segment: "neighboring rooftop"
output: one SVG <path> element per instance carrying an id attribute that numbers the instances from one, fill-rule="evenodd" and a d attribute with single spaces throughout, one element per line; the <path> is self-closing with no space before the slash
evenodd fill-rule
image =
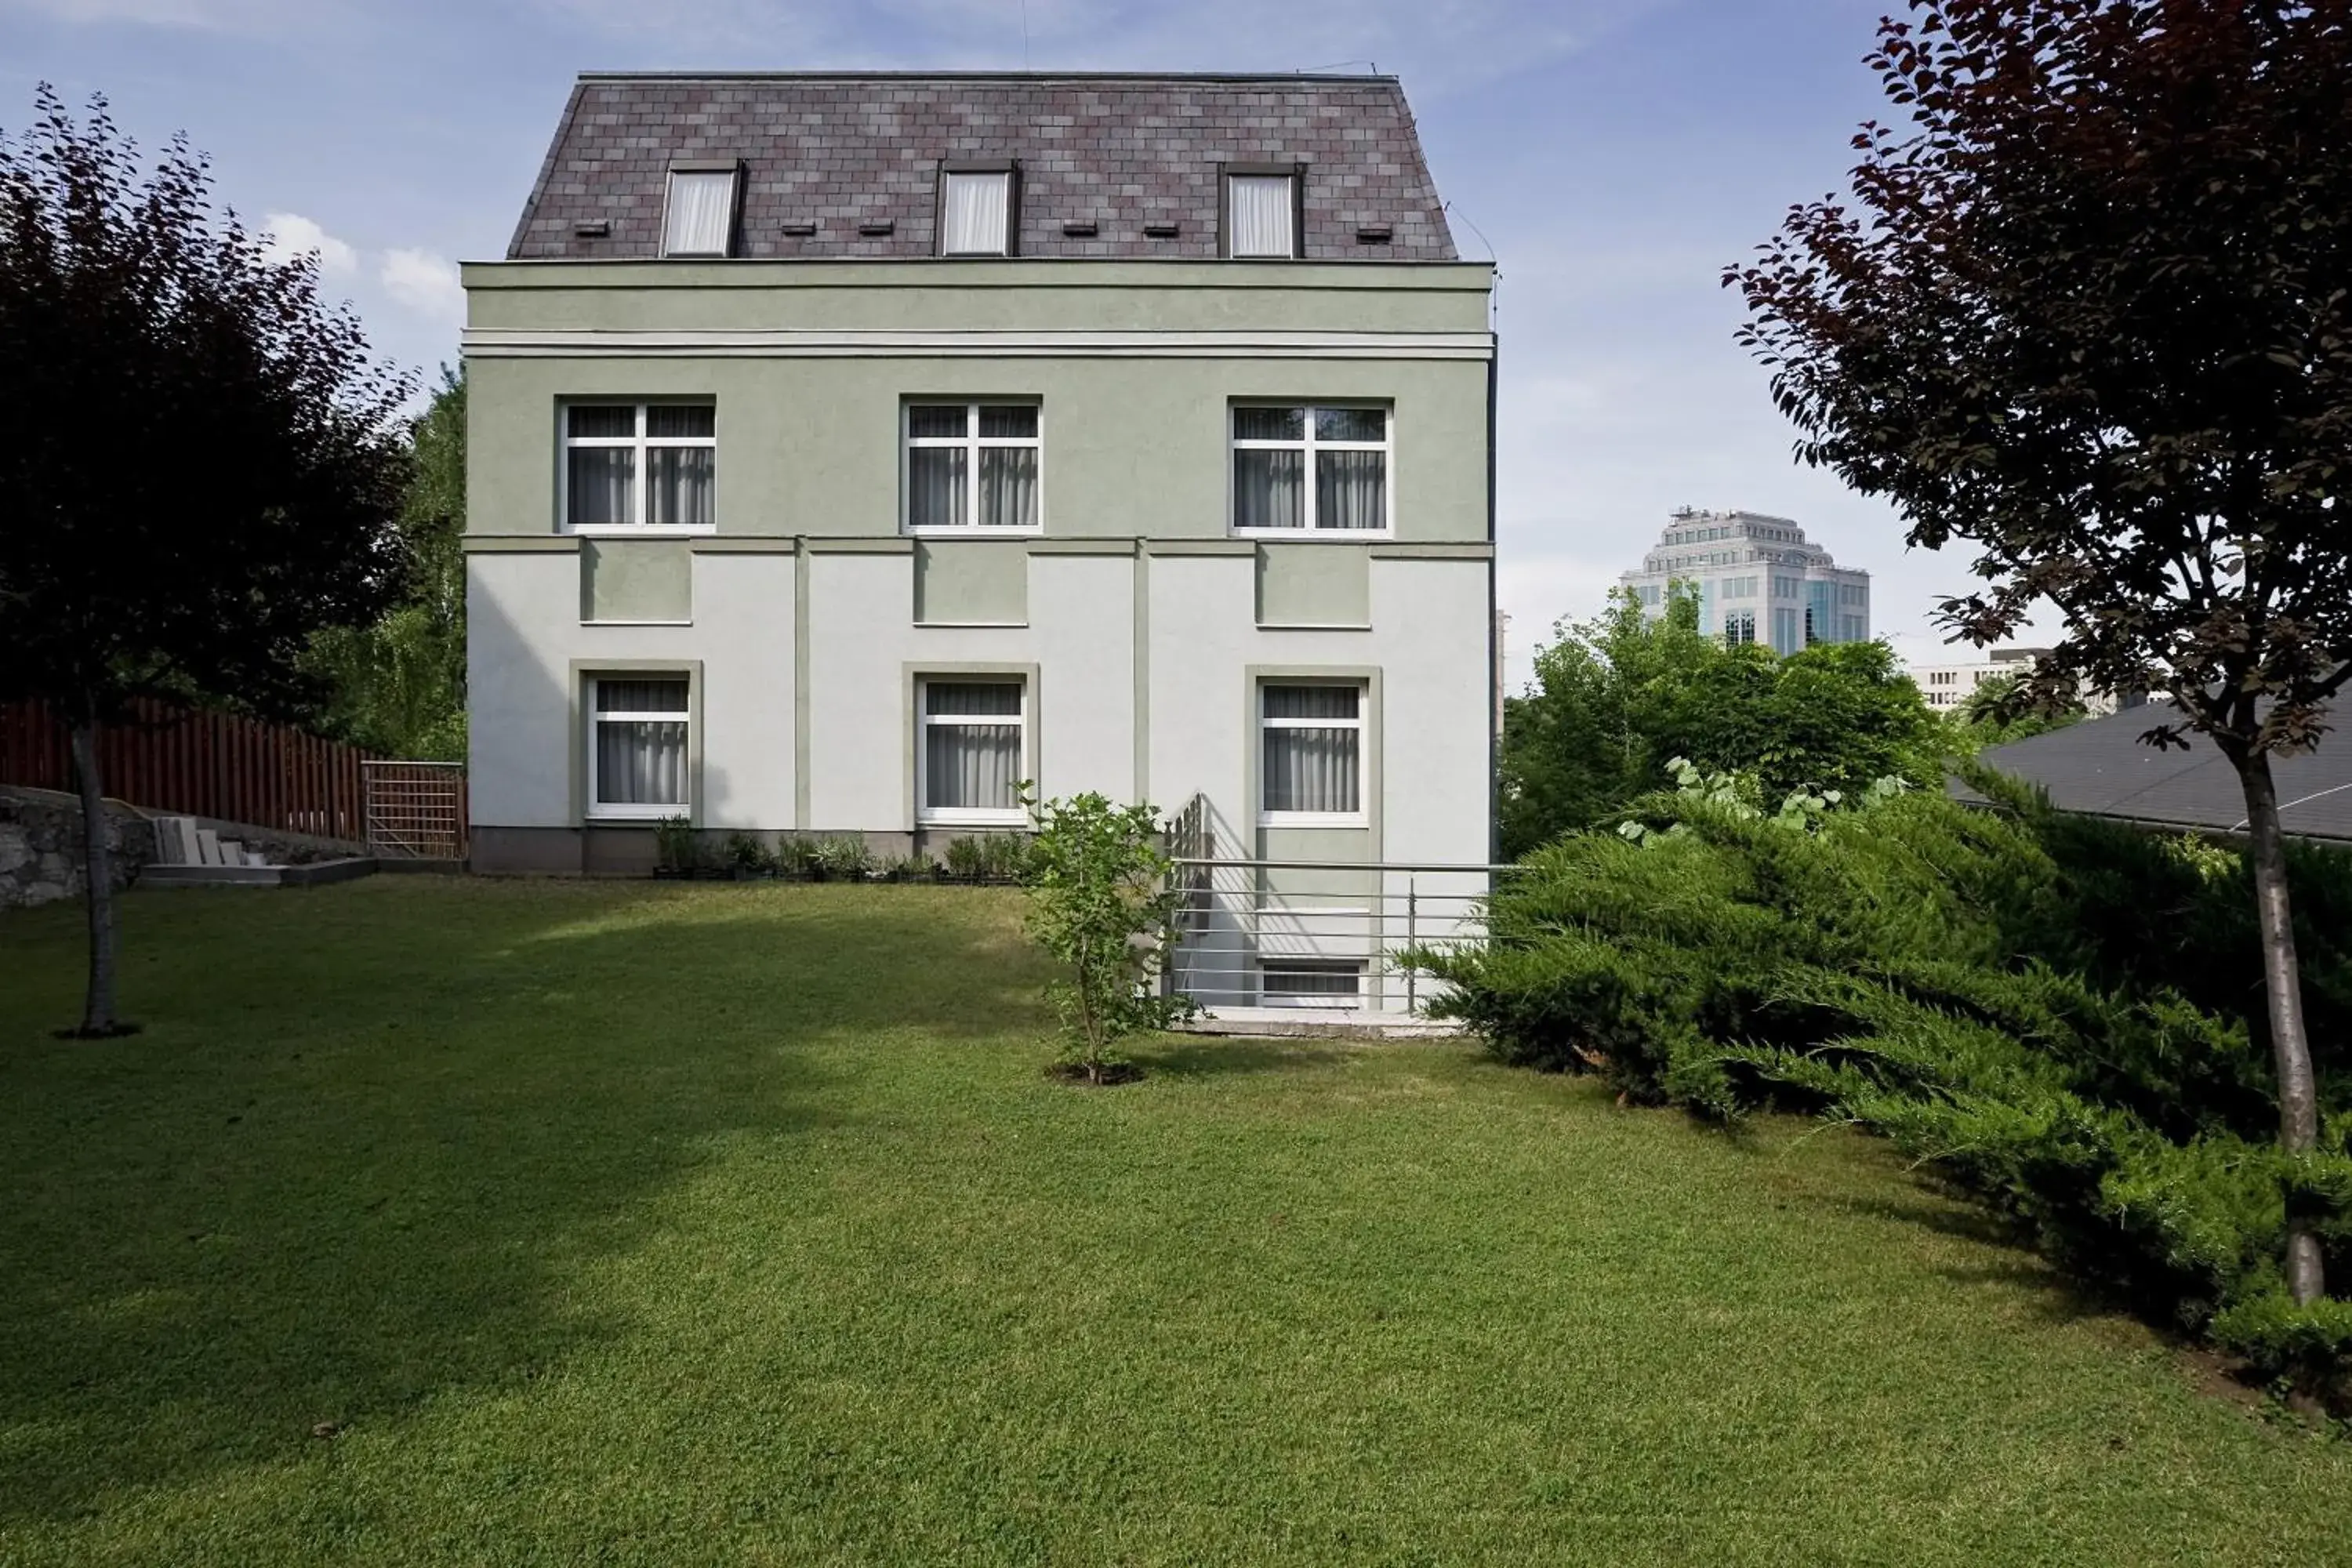
<path id="1" fill-rule="evenodd" d="M 2159 750 L 2141 743 L 2138 738 L 2175 716 L 2168 704 L 2151 703 L 1983 752 L 1980 759 L 1996 769 L 2042 787 L 2061 809 L 2151 825 L 2223 832 L 2242 831 L 2246 820 L 2242 792 L 2234 770 L 2208 738 L 2190 733 L 2189 750 Z M 2308 838 L 2352 841 L 2352 744 L 2330 733 L 2313 752 L 2273 756 L 2272 763 L 2284 833 Z M 1952 791 L 1961 799 L 1982 799 L 1956 780 Z"/>
<path id="2" fill-rule="evenodd" d="M 740 163 L 737 257 L 924 258 L 939 252 L 941 165 L 1013 162 L 1018 166 L 1014 254 L 1029 258 L 1202 258 L 1220 256 L 1226 169 L 1300 168 L 1297 255 L 1309 260 L 1449 261 L 1458 259 L 1402 88 L 1394 77 L 946 73 L 583 73 L 575 85 L 508 252 L 510 258 L 649 258 L 661 255 L 667 180 L 673 166 Z"/>
<path id="3" fill-rule="evenodd" d="M 1809 541 L 1802 527 L 1791 519 L 1738 510 L 1712 511 L 1685 507 L 1674 510 L 1658 543 L 1646 553 L 1639 573 L 1673 572 L 1693 567 L 1742 564 L 1755 561 L 1836 571 L 1829 551 Z M 1746 548 L 1738 550 L 1726 548 L 1733 543 Z"/>

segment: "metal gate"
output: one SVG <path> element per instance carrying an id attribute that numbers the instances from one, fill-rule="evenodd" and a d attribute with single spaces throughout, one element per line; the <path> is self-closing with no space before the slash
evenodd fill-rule
<path id="1" fill-rule="evenodd" d="M 365 834 L 370 851 L 380 858 L 465 859 L 467 850 L 467 773 L 462 763 L 406 761 L 367 761 L 363 765 Z"/>

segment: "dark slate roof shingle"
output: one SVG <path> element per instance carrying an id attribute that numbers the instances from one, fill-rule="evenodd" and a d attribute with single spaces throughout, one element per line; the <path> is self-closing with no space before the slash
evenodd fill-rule
<path id="1" fill-rule="evenodd" d="M 1219 163 L 1305 163 L 1303 250 L 1307 259 L 1448 261 L 1458 258 L 1401 86 L 1394 78 L 1028 75 L 584 74 L 576 83 L 509 250 L 510 259 L 656 258 L 671 161 L 738 158 L 744 167 L 738 255 L 754 258 L 924 258 L 935 253 L 937 168 L 942 160 L 1018 159 L 1023 173 L 1017 252 L 1024 258 L 1213 258 L 1219 254 Z M 1065 236 L 1064 223 L 1090 220 L 1100 226 L 1095 237 Z M 1144 224 L 1177 223 L 1175 239 L 1147 238 Z M 1360 244 L 1358 228 L 1388 226 L 1389 243 Z M 888 237 L 860 237 L 859 223 L 893 220 Z M 785 226 L 812 224 L 814 237 L 787 237 Z M 580 237 L 576 227 L 607 223 L 605 236 Z"/>
<path id="2" fill-rule="evenodd" d="M 2152 703 L 1986 751 L 1980 760 L 2000 771 L 2041 786 L 2061 809 L 2138 822 L 2226 832 L 2242 831 L 2246 817 L 2243 795 L 2235 771 L 2208 738 L 2191 733 L 2188 751 L 2142 745 L 2138 737 L 2176 717 L 2169 703 Z M 2272 764 L 2284 831 L 2294 837 L 2352 840 L 2352 742 L 2330 733 L 2314 752 L 2273 756 Z M 1952 793 L 1963 799 L 1982 799 L 1955 779 Z"/>

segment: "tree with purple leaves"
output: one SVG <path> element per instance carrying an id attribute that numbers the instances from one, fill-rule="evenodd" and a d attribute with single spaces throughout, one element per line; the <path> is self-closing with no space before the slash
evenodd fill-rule
<path id="1" fill-rule="evenodd" d="M 215 214 L 207 163 L 179 139 L 148 169 L 97 99 L 79 121 L 44 86 L 31 130 L 0 141 L 0 492 L 9 498 L 0 551 L 0 696 L 42 698 L 68 724 L 85 825 L 90 971 L 80 1034 L 99 1037 L 127 1031 L 116 1016 L 114 901 L 105 838 L 99 736 L 140 695 L 221 702 L 266 715 L 298 711 L 316 696 L 296 662 L 322 627 L 367 624 L 385 608 L 404 575 L 397 519 L 411 464 L 401 412 L 411 384 L 373 362 L 354 316 L 320 300 L 316 257 L 279 262 L 226 211 Z"/>
<path id="2" fill-rule="evenodd" d="M 1909 19 L 1885 19 L 1870 61 L 1903 122 L 1863 126 L 1850 195 L 1796 206 L 1756 261 L 1726 273 L 1751 311 L 1741 337 L 1770 369 L 1775 400 L 1800 429 L 1799 456 L 1898 506 L 1916 547 L 1966 542 L 1984 587 L 1942 605 L 1948 629 L 1979 647 L 2009 636 L 2046 603 L 2063 619 L 2056 647 L 2020 684 L 2020 702 L 2054 708 L 2080 689 L 2162 693 L 2173 710 L 2146 738 L 2159 746 L 2207 736 L 2242 780 L 2283 1143 L 2293 1153 L 2318 1144 L 2324 1118 L 2306 1033 L 2271 757 L 2315 743 L 2352 668 L 2352 528 L 2343 489 L 2352 473 L 2352 9 L 2347 0 L 1911 0 Z M 2289 1191 L 2284 1271 L 2295 1302 L 2324 1295 L 2322 1244 L 2294 1215 L 2310 1195 Z"/>

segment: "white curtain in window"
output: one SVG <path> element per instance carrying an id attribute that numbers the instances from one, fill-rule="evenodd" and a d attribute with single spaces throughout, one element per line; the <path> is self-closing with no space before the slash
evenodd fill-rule
<path id="1" fill-rule="evenodd" d="M 723 256 L 729 253 L 736 179 L 733 171 L 715 172 L 675 172 L 670 174 L 663 254 L 673 256 Z"/>
<path id="2" fill-rule="evenodd" d="M 1320 529 L 1380 529 L 1386 526 L 1386 454 L 1381 451 L 1318 451 L 1318 465 L 1317 523 Z"/>
<path id="3" fill-rule="evenodd" d="M 1007 254 L 1011 178 L 1008 173 L 952 173 L 946 174 L 941 253 L 1001 255 Z"/>
<path id="4" fill-rule="evenodd" d="M 1244 448 L 1234 451 L 1234 521 L 1236 528 L 1296 529 L 1304 527 L 1303 451 L 1265 448 Z"/>
<path id="5" fill-rule="evenodd" d="M 911 527 L 923 528 L 963 525 L 970 521 L 966 508 L 966 472 L 967 447 L 913 447 L 908 453 L 909 471 L 908 521 Z"/>
<path id="6" fill-rule="evenodd" d="M 985 527 L 1021 528 L 1034 527 L 1037 521 L 1038 449 L 1032 447 L 982 447 L 980 451 L 979 524 Z"/>
<path id="7" fill-rule="evenodd" d="M 688 682 L 677 679 L 598 680 L 596 684 L 596 801 L 602 805 L 685 805 L 688 801 Z M 635 716 L 677 714 L 677 720 Z"/>
<path id="8" fill-rule="evenodd" d="M 656 447 L 648 450 L 648 522 L 656 524 L 709 525 L 715 521 L 715 450 L 710 447 Z"/>
<path id="9" fill-rule="evenodd" d="M 573 527 L 634 523 L 634 448 L 625 447 L 573 447 L 569 450 L 568 500 L 569 521 Z"/>
<path id="10" fill-rule="evenodd" d="M 1359 688 L 1340 686 L 1270 687 L 1265 688 L 1265 714 L 1267 721 L 1286 720 L 1293 723 L 1264 726 L 1264 808 L 1269 812 L 1353 814 L 1360 810 L 1360 728 L 1356 724 L 1328 728 L 1296 721 L 1359 720 L 1361 696 Z"/>
<path id="11" fill-rule="evenodd" d="M 684 722 L 599 721 L 598 731 L 598 803 L 602 805 L 685 805 L 687 801 L 687 726 Z"/>
<path id="12" fill-rule="evenodd" d="M 1228 179 L 1230 252 L 1234 257 L 1292 257 L 1295 253 L 1293 227 L 1294 211 L 1291 176 L 1234 175 Z"/>
<path id="13" fill-rule="evenodd" d="M 1018 808 L 1016 787 L 1022 776 L 1022 686 L 1014 683 L 938 682 L 925 687 L 925 713 L 929 719 L 954 721 L 925 724 L 926 807 L 940 810 L 1011 810 Z M 996 718 L 1010 721 L 1000 723 L 975 721 Z"/>

